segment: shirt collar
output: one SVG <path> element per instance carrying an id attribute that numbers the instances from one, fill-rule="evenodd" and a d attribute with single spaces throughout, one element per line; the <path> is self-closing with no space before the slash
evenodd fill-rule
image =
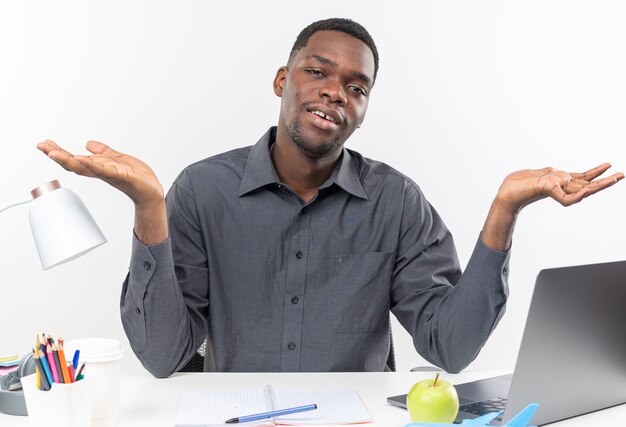
<path id="1" fill-rule="evenodd" d="M 342 154 L 340 164 L 335 176 L 335 183 L 345 191 L 355 196 L 368 201 L 367 195 L 360 181 L 355 160 L 348 150 L 344 147 L 342 150 Z"/>
<path id="2" fill-rule="evenodd" d="M 243 173 L 239 189 L 239 197 L 266 185 L 274 183 L 279 183 L 279 180 L 270 157 L 269 149 L 275 140 L 276 127 L 271 127 L 259 140 L 251 149 Z"/>
<path id="3" fill-rule="evenodd" d="M 269 150 L 271 146 L 275 141 L 276 133 L 276 127 L 271 127 L 251 149 L 243 173 L 239 189 L 239 197 L 269 184 L 280 182 L 271 159 Z M 353 157 L 347 149 L 343 148 L 340 162 L 339 163 L 327 181 L 321 187 L 328 187 L 334 183 L 347 192 L 357 197 L 367 200 L 367 194 L 363 188 L 358 175 L 356 162 Z"/>

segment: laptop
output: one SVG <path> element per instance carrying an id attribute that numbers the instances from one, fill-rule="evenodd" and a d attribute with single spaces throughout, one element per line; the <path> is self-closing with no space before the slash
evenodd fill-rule
<path id="1" fill-rule="evenodd" d="M 621 404 L 626 403 L 626 261 L 547 269 L 541 271 L 538 275 L 513 375 L 490 378 L 455 386 L 460 399 L 460 410 L 456 422 L 503 409 L 503 417 L 493 425 L 503 424 L 530 403 L 539 403 L 539 408 L 530 422 L 537 425 L 542 425 Z M 406 394 L 387 398 L 388 403 L 406 408 Z"/>

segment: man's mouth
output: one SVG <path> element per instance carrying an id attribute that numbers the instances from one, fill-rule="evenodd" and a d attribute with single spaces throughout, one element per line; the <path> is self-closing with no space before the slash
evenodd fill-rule
<path id="1" fill-rule="evenodd" d="M 335 123 L 335 121 L 331 116 L 326 114 L 322 112 L 317 110 L 310 111 L 310 112 L 322 118 L 331 122 Z"/>

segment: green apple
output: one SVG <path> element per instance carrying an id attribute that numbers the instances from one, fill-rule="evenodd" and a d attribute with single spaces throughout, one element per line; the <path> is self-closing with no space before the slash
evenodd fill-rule
<path id="1" fill-rule="evenodd" d="M 437 373 L 435 379 L 421 381 L 413 385 L 408 394 L 407 399 L 407 405 L 410 416 L 413 422 L 423 422 L 452 423 L 456 417 L 459 409 L 459 402 L 457 393 L 453 385 L 443 380 L 439 380 L 439 373 Z"/>

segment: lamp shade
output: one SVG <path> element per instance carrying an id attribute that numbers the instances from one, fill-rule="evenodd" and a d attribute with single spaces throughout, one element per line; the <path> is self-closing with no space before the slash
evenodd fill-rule
<path id="1" fill-rule="evenodd" d="M 107 241 L 86 207 L 77 195 L 67 188 L 62 188 L 56 179 L 31 191 L 33 199 L 30 206 L 29 216 L 31 228 L 43 268 L 45 270 L 57 265 L 70 261 L 88 252 Z"/>

